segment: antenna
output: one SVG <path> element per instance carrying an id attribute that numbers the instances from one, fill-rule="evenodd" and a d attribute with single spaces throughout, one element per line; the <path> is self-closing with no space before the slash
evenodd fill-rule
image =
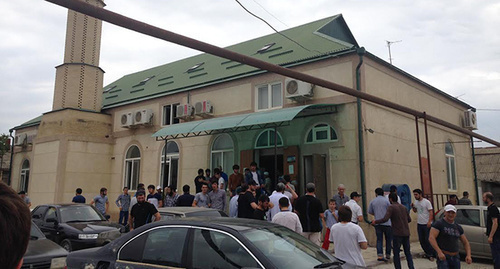
<path id="1" fill-rule="evenodd" d="M 391 48 L 391 46 L 393 43 L 397 43 L 402 42 L 402 40 L 394 41 L 390 41 L 386 40 L 387 45 L 389 54 L 389 59 L 391 66 L 392 64 Z"/>

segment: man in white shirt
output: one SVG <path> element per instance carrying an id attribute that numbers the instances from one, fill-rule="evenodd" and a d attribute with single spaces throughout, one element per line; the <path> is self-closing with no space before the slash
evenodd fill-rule
<path id="1" fill-rule="evenodd" d="M 349 263 L 364 267 L 366 266 L 363 257 L 361 253 L 361 249 L 367 249 L 368 246 L 366 238 L 360 226 L 351 222 L 352 214 L 351 208 L 346 205 L 339 207 L 338 213 L 339 223 L 334 224 L 331 228 L 330 236 L 329 240 L 334 243 L 336 257 Z"/>
<path id="2" fill-rule="evenodd" d="M 432 205 L 428 199 L 422 197 L 422 190 L 418 189 L 413 190 L 415 202 L 411 204 L 413 211 L 417 213 L 418 217 L 417 222 L 417 230 L 420 244 L 425 253 L 425 254 L 430 261 L 434 261 L 436 254 L 429 242 L 429 234 L 433 219 L 433 209 Z"/>
<path id="3" fill-rule="evenodd" d="M 352 223 L 357 224 L 363 220 L 363 216 L 361 208 L 358 204 L 360 200 L 361 195 L 356 192 L 352 192 L 350 195 L 350 200 L 344 204 L 350 208 L 352 213 L 351 220 Z"/>
<path id="4" fill-rule="evenodd" d="M 276 191 L 274 191 L 272 195 L 269 198 L 271 203 L 275 205 L 279 204 L 279 200 L 284 197 L 288 199 L 290 203 L 290 199 L 284 194 L 286 186 L 282 183 L 278 183 L 276 187 Z M 273 217 L 279 212 L 280 212 L 280 208 L 276 206 L 275 206 L 268 211 L 268 221 L 272 221 Z M 292 205 L 287 208 L 288 211 L 292 211 Z"/>
<path id="5" fill-rule="evenodd" d="M 298 215 L 293 212 L 292 213 L 289 209 L 290 204 L 287 197 L 283 197 L 279 199 L 279 207 L 281 211 L 276 214 L 273 219 L 272 222 L 286 227 L 300 234 L 303 232 L 302 226 L 299 219 Z"/>

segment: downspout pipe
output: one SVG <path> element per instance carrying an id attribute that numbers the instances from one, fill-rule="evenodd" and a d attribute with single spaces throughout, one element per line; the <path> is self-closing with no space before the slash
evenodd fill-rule
<path id="1" fill-rule="evenodd" d="M 12 134 L 13 133 L 13 129 L 10 129 L 9 131 L 9 135 L 11 139 L 11 150 L 9 165 L 8 180 L 7 182 L 8 186 L 11 186 L 11 182 L 12 168 L 13 159 L 14 149 L 14 142 L 15 142 L 14 138 Z"/>
<path id="2" fill-rule="evenodd" d="M 358 141 L 359 163 L 360 179 L 362 199 L 363 216 L 364 220 L 368 222 L 367 205 L 366 179 L 364 145 L 364 140 L 363 133 L 364 131 L 362 119 L 362 103 L 360 98 L 358 96 L 357 101 L 357 113 Z M 357 53 L 359 56 L 359 62 L 356 68 L 356 90 L 361 92 L 361 78 L 360 69 L 363 63 L 363 57 L 366 52 L 365 47 L 357 48 Z"/>
<path id="3" fill-rule="evenodd" d="M 479 197 L 479 190 L 477 174 L 477 170 L 475 156 L 475 148 L 473 138 L 472 136 L 470 137 L 471 141 L 472 159 L 474 176 L 474 180 L 476 197 L 476 204 L 479 205 L 480 205 L 481 197 Z"/>

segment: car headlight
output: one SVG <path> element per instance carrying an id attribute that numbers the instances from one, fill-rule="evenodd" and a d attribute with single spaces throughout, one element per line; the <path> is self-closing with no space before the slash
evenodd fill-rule
<path id="1" fill-rule="evenodd" d="M 78 237 L 80 239 L 96 239 L 98 238 L 98 234 L 79 234 Z"/>
<path id="2" fill-rule="evenodd" d="M 61 268 L 61 269 L 66 267 L 66 257 L 61 257 L 59 258 L 53 258 L 51 261 L 51 269 L 56 269 Z"/>

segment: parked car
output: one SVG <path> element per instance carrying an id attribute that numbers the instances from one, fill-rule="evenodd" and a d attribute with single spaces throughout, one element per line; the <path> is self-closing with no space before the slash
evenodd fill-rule
<path id="1" fill-rule="evenodd" d="M 23 264 L 21 268 L 65 268 L 66 264 L 66 257 L 68 253 L 65 249 L 53 242 L 47 239 L 37 226 L 32 221 L 30 235 L 30 239 L 27 250 L 23 258 Z"/>
<path id="2" fill-rule="evenodd" d="M 490 246 L 487 239 L 486 230 L 487 206 L 456 205 L 457 210 L 455 222 L 461 225 L 470 244 L 472 256 L 483 258 L 492 258 Z M 440 219 L 444 217 L 443 211 L 441 209 L 436 215 L 436 219 Z M 462 244 L 460 244 L 460 253 L 465 253 L 465 251 Z"/>
<path id="3" fill-rule="evenodd" d="M 229 217 L 224 211 L 208 208 L 196 207 L 163 207 L 158 209 L 159 212 L 162 218 L 162 220 L 173 219 L 188 217 Z"/>
<path id="4" fill-rule="evenodd" d="M 245 219 L 240 219 L 220 217 L 221 218 L 182 218 L 151 223 L 134 230 L 103 247 L 83 250 L 70 253 L 67 259 L 67 268 L 157 268 L 161 267 L 190 268 L 281 268 L 285 269 L 294 268 L 357 268 L 339 260 L 304 237 L 285 227 L 267 222 Z"/>
<path id="5" fill-rule="evenodd" d="M 37 225 L 46 237 L 58 244 L 68 251 L 99 246 L 105 241 L 98 243 L 97 239 L 100 233 L 112 231 L 119 234 L 123 227 L 122 225 L 116 224 L 109 221 L 99 212 L 92 206 L 84 204 L 52 204 L 37 206 L 32 212 L 32 219 Z"/>

